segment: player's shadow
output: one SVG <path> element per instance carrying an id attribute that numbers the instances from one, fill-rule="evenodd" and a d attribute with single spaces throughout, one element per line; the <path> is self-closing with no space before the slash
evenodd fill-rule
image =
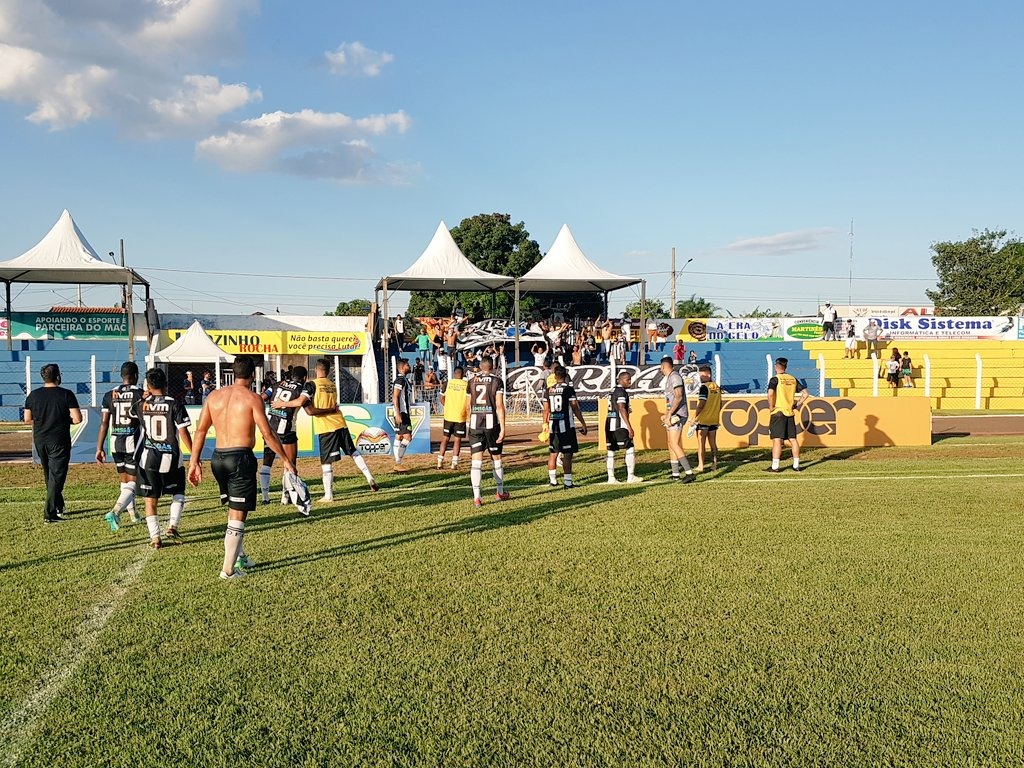
<path id="1" fill-rule="evenodd" d="M 134 548 L 148 542 L 148 536 L 143 539 L 134 538 L 130 539 L 121 538 L 104 544 L 81 548 L 77 548 L 72 551 L 48 555 L 27 560 L 11 563 L 0 563 L 0 573 L 5 571 L 54 563 L 81 557 L 85 557 L 114 552 L 118 550 Z"/>
<path id="2" fill-rule="evenodd" d="M 643 437 L 644 443 L 649 448 L 659 442 L 656 438 L 665 428 L 662 422 L 662 414 L 658 407 L 658 403 L 652 399 L 644 400 L 644 412 L 641 418 L 641 433 Z"/>
<path id="3" fill-rule="evenodd" d="M 537 501 L 526 508 L 520 507 L 504 510 L 499 506 L 492 512 L 478 514 L 450 522 L 389 534 L 313 552 L 305 553 L 261 563 L 257 572 L 274 570 L 341 557 L 400 546 L 447 535 L 481 533 L 502 528 L 528 524 L 555 514 L 563 514 L 576 508 L 588 508 L 612 499 L 621 500 L 626 496 L 641 492 L 642 488 L 616 488 L 578 495 L 572 491 L 554 490 L 543 490 L 532 497 Z"/>
<path id="4" fill-rule="evenodd" d="M 864 421 L 866 428 L 864 436 L 864 442 L 865 446 L 876 447 L 893 447 L 895 444 L 891 437 L 877 427 L 879 420 L 877 416 L 869 414 L 865 417 Z"/>

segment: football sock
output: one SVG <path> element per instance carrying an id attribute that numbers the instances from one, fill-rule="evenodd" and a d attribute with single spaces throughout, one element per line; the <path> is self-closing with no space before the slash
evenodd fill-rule
<path id="1" fill-rule="evenodd" d="M 169 527 L 177 530 L 184 507 L 186 498 L 184 494 L 174 494 L 172 498 L 172 502 L 170 508 Z"/>
<path id="2" fill-rule="evenodd" d="M 333 494 L 333 464 L 322 464 L 322 472 L 324 492 L 325 498 L 332 498 Z"/>
<path id="3" fill-rule="evenodd" d="M 606 463 L 608 478 L 609 482 L 615 479 L 615 455 L 613 451 L 609 450 L 607 453 Z"/>
<path id="4" fill-rule="evenodd" d="M 676 460 L 670 460 L 671 471 L 672 477 L 679 477 L 679 462 Z"/>
<path id="5" fill-rule="evenodd" d="M 573 485 L 573 476 L 571 472 L 569 473 L 565 473 L 563 477 L 565 486 L 569 487 Z"/>
<path id="6" fill-rule="evenodd" d="M 548 469 L 549 483 L 551 484 L 557 484 L 557 469 Z"/>
<path id="7" fill-rule="evenodd" d="M 373 476 L 365 460 L 359 452 L 353 454 L 352 458 L 356 466 L 363 474 L 367 482 L 371 483 L 375 482 Z"/>
<path id="8" fill-rule="evenodd" d="M 471 481 L 475 499 L 481 499 L 482 466 L 482 460 L 473 459 L 471 463 Z"/>
<path id="9" fill-rule="evenodd" d="M 680 458 L 679 462 L 683 469 L 686 474 L 692 474 L 692 470 L 684 453 Z"/>
<path id="10" fill-rule="evenodd" d="M 147 515 L 146 522 L 149 534 L 151 539 L 158 539 L 160 536 L 159 524 L 157 514 Z"/>
<path id="11" fill-rule="evenodd" d="M 224 541 L 224 547 L 225 555 L 222 569 L 223 573 L 230 575 L 234 569 L 234 565 L 242 549 L 242 545 L 245 525 L 244 521 L 236 520 L 229 520 L 227 526 Z"/>
<path id="12" fill-rule="evenodd" d="M 500 494 L 504 492 L 504 474 L 502 462 L 499 460 L 494 460 L 493 465 L 493 475 L 497 487 L 496 491 Z"/>
<path id="13" fill-rule="evenodd" d="M 793 468 L 795 469 L 799 469 L 800 465 L 800 461 L 799 457 L 794 457 L 793 460 Z"/>
<path id="14" fill-rule="evenodd" d="M 780 468 L 780 459 L 776 458 L 772 458 L 772 469 L 777 470 Z"/>
<path id="15" fill-rule="evenodd" d="M 625 461 L 628 477 L 633 477 L 635 474 L 636 460 L 635 449 L 631 447 L 626 450 L 625 457 Z"/>
<path id="16" fill-rule="evenodd" d="M 118 499 L 114 506 L 114 510 L 119 513 L 129 508 L 133 503 L 137 484 L 133 481 L 120 483 L 120 494 Z"/>
<path id="17" fill-rule="evenodd" d="M 262 466 L 259 472 L 259 481 L 263 500 L 269 500 L 269 494 L 271 474 L 271 468 L 268 466 Z"/>

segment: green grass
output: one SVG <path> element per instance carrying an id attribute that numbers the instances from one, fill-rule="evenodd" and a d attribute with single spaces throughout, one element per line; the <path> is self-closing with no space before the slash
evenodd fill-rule
<path id="1" fill-rule="evenodd" d="M 1024 762 L 1024 619 L 1020 607 L 1024 578 L 1021 441 L 953 439 L 929 448 L 807 452 L 805 473 L 765 476 L 762 453 L 748 452 L 695 485 L 603 486 L 603 462 L 591 447 L 575 473 L 583 488 L 550 492 L 537 448 L 508 462 L 513 501 L 471 507 L 467 476 L 419 470 L 400 477 L 380 471 L 383 492 L 372 497 L 344 463 L 334 502 L 304 521 L 282 506 L 261 507 L 250 519 L 247 550 L 262 565 L 242 584 L 217 580 L 225 518 L 207 481 L 185 511 L 185 544 L 156 551 L 36 727 L 26 734 L 19 766 L 258 766 L 1010 765 Z M 110 534 L 99 519 L 114 495 L 110 468 L 76 467 L 68 496 L 74 521 L 42 527 L 38 469 L 0 465 L 0 628 L 0 722 L 18 710 L 50 667 L 79 640 L 81 623 L 108 597 L 121 572 L 147 552 L 141 525 Z M 641 457 L 641 473 L 653 478 L 665 472 L 660 454 Z M 0 764 L 10 754 L 0 738 Z"/>

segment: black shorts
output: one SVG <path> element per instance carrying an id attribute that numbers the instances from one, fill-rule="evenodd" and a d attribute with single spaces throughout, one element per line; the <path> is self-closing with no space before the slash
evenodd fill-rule
<path id="1" fill-rule="evenodd" d="M 352 456 L 358 452 L 357 448 L 347 427 L 343 427 L 331 432 L 318 435 L 320 448 L 320 464 L 328 464 L 340 460 L 342 454 Z"/>
<path id="2" fill-rule="evenodd" d="M 466 430 L 466 422 L 453 422 L 445 420 L 443 422 L 442 433 L 444 436 L 465 437 L 467 433 Z"/>
<path id="3" fill-rule="evenodd" d="M 111 457 L 117 472 L 128 474 L 132 476 L 137 476 L 137 472 L 136 459 L 134 453 L 122 452 L 112 452 Z"/>
<path id="4" fill-rule="evenodd" d="M 710 433 L 717 432 L 719 428 L 719 425 L 711 425 L 697 424 L 697 432 Z"/>
<path id="5" fill-rule="evenodd" d="M 272 466 L 277 454 L 270 447 L 265 445 L 263 452 L 263 464 L 268 467 Z M 280 442 L 284 445 L 288 445 L 297 444 L 297 434 L 294 430 L 278 436 Z"/>
<path id="6" fill-rule="evenodd" d="M 248 448 L 215 449 L 211 462 L 211 468 L 219 487 L 221 503 L 226 504 L 230 509 L 247 512 L 255 510 L 257 502 L 257 462 L 252 450 Z"/>
<path id="7" fill-rule="evenodd" d="M 771 439 L 781 439 L 785 440 L 796 439 L 797 435 L 796 425 L 794 416 L 787 416 L 779 412 L 771 414 L 769 428 L 769 435 Z"/>
<path id="8" fill-rule="evenodd" d="M 409 413 L 403 413 L 398 414 L 395 425 L 396 436 L 412 435 L 411 424 L 411 418 Z"/>
<path id="9" fill-rule="evenodd" d="M 498 427 L 488 430 L 469 432 L 470 449 L 472 454 L 487 452 L 493 456 L 501 456 L 503 449 L 503 443 L 496 442 L 501 431 Z"/>
<path id="10" fill-rule="evenodd" d="M 571 429 L 563 432 L 551 431 L 549 435 L 549 453 L 556 454 L 554 453 L 573 454 L 578 452 L 579 448 L 578 444 L 577 433 L 575 429 Z"/>
<path id="11" fill-rule="evenodd" d="M 166 473 L 161 473 L 156 470 L 148 470 L 142 467 L 137 468 L 137 495 L 143 498 L 153 498 L 158 499 L 163 496 L 179 494 L 184 494 L 186 485 L 186 476 L 184 466 L 179 466 Z"/>
<path id="12" fill-rule="evenodd" d="M 633 438 L 629 436 L 629 431 L 625 429 L 610 430 L 606 428 L 605 432 L 607 449 L 612 451 L 628 449 L 634 447 Z"/>

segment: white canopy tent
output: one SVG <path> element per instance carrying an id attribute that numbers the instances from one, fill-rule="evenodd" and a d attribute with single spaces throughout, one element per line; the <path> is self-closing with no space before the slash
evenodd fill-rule
<path id="1" fill-rule="evenodd" d="M 215 380 L 219 386 L 221 379 L 221 364 L 234 362 L 234 356 L 220 349 L 196 319 L 185 333 L 163 350 L 153 350 L 147 358 L 148 365 L 152 366 L 155 362 L 170 363 L 214 363 L 216 371 Z"/>
<path id="2" fill-rule="evenodd" d="M 442 219 L 423 253 L 410 267 L 401 273 L 381 278 L 374 292 L 383 292 L 382 312 L 384 323 L 384 339 L 389 339 L 388 292 L 392 290 L 405 290 L 474 291 L 495 293 L 511 283 L 511 278 L 487 272 L 478 268 L 467 259 L 453 239 L 446 224 Z M 388 356 L 385 348 L 385 380 L 390 381 Z"/>
<path id="3" fill-rule="evenodd" d="M 50 231 L 33 247 L 17 258 L 0 262 L 0 279 L 6 286 L 6 314 L 9 331 L 11 327 L 11 283 L 96 284 L 126 285 L 130 358 L 134 351 L 134 327 L 131 299 L 134 284 L 145 285 L 147 304 L 149 299 L 149 283 L 137 273 L 123 265 L 123 250 L 121 266 L 102 261 L 72 218 L 66 208 Z M 10 348 L 13 334 L 8 332 L 8 348 Z"/>

